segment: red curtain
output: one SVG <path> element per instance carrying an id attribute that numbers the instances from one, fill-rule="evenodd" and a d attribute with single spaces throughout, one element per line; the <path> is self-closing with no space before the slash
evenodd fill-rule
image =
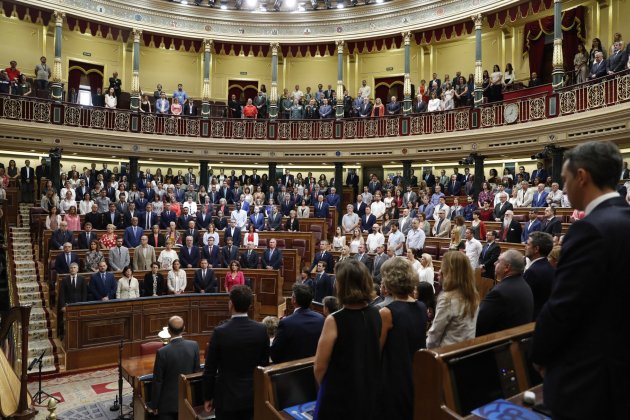
<path id="1" fill-rule="evenodd" d="M 78 91 L 82 75 L 86 75 L 91 89 L 92 95 L 96 93 L 97 88 L 103 88 L 104 79 L 103 74 L 104 69 L 103 66 L 70 60 L 69 65 L 70 70 L 68 76 L 68 93 L 73 88 Z"/>
<path id="2" fill-rule="evenodd" d="M 554 31 L 554 16 L 549 16 L 542 19 L 526 24 L 524 28 L 524 38 L 523 53 L 529 53 L 530 74 L 534 72 L 541 74 L 543 53 L 545 42 L 545 35 L 552 35 Z M 579 6 L 562 12 L 563 58 L 565 66 L 572 64 L 574 55 L 577 53 L 577 46 L 580 42 L 584 42 L 586 37 L 584 16 L 585 10 L 585 6 Z"/>
<path id="3" fill-rule="evenodd" d="M 395 77 L 375 78 L 375 89 L 374 98 L 380 98 L 384 104 L 388 103 L 392 95 L 396 95 L 399 101 L 403 98 L 403 88 L 404 76 L 393 76 Z"/>
<path id="4" fill-rule="evenodd" d="M 230 99 L 232 94 L 236 94 L 237 99 L 244 103 L 248 100 L 247 99 L 256 97 L 258 93 L 258 82 L 254 81 L 236 80 L 228 80 L 228 100 Z M 267 93 L 269 94 L 269 90 Z"/>

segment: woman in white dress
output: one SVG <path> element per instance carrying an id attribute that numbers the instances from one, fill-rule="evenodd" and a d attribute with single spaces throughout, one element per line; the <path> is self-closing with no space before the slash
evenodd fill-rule
<path id="1" fill-rule="evenodd" d="M 186 273 L 182 268 L 181 270 L 181 265 L 178 259 L 175 259 L 172 264 L 172 269 L 168 272 L 167 281 L 169 292 L 173 294 L 180 294 L 184 293 L 187 285 Z"/>
<path id="2" fill-rule="evenodd" d="M 406 253 L 406 256 L 412 267 L 416 272 L 419 272 L 421 265 L 419 261 L 415 258 L 414 252 L 412 249 L 408 249 Z"/>
<path id="3" fill-rule="evenodd" d="M 454 100 L 455 92 L 450 83 L 446 83 L 442 92 L 444 101 L 442 109 L 445 110 L 450 110 L 454 109 Z"/>
<path id="4" fill-rule="evenodd" d="M 107 108 L 111 108 L 115 109 L 117 106 L 117 98 L 115 95 L 114 89 L 113 87 L 109 89 L 109 90 L 105 95 L 104 100 L 106 109 Z"/>
<path id="5" fill-rule="evenodd" d="M 172 249 L 174 243 L 170 240 L 167 240 L 165 244 L 165 249 L 161 251 L 157 261 L 160 265 L 161 269 L 170 270 L 172 267 L 174 261 L 178 259 L 178 255 L 176 251 Z"/>
<path id="6" fill-rule="evenodd" d="M 351 253 L 357 253 L 360 244 L 364 244 L 365 242 L 364 238 L 362 236 L 361 232 L 359 228 L 355 228 L 350 242 L 349 248 Z"/>
<path id="7" fill-rule="evenodd" d="M 133 276 L 133 272 L 131 266 L 125 266 L 122 272 L 123 276 L 118 280 L 116 295 L 116 299 L 124 299 L 139 298 L 139 283 L 137 279 Z"/>
<path id="8" fill-rule="evenodd" d="M 90 193 L 85 192 L 87 193 L 84 194 L 83 200 L 80 201 L 79 206 L 79 211 L 81 215 L 84 215 L 91 212 L 92 204 L 93 206 L 94 202 L 91 198 Z"/>
<path id="9" fill-rule="evenodd" d="M 441 102 L 439 98 L 437 98 L 437 94 L 434 90 L 431 93 L 431 98 L 428 103 L 428 107 L 427 108 L 428 112 L 435 112 L 440 111 Z"/>
<path id="10" fill-rule="evenodd" d="M 432 261 L 432 257 L 426 253 L 422 253 L 420 261 L 420 269 L 418 270 L 419 278 L 419 282 L 425 282 L 430 283 L 433 287 L 434 281 L 434 269 Z"/>
<path id="11" fill-rule="evenodd" d="M 346 238 L 342 231 L 341 227 L 337 227 L 335 232 L 335 236 L 333 237 L 333 241 L 332 246 L 335 251 L 339 251 L 344 247 L 346 242 Z"/>

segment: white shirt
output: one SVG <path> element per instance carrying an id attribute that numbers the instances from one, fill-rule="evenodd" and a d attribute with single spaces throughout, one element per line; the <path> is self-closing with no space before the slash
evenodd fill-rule
<path id="1" fill-rule="evenodd" d="M 466 255 L 469 259 L 473 270 L 479 267 L 479 258 L 481 254 L 482 250 L 482 245 L 477 239 L 473 238 L 470 240 L 466 240 L 465 245 L 465 251 Z"/>
<path id="2" fill-rule="evenodd" d="M 441 103 L 440 99 L 436 98 L 437 99 L 430 99 L 428 103 L 428 112 L 435 112 L 440 110 L 440 107 Z"/>
<path id="3" fill-rule="evenodd" d="M 376 248 L 380 245 L 384 245 L 385 240 L 384 235 L 380 232 L 376 232 L 378 233 L 372 233 L 368 235 L 366 243 L 369 252 L 376 252 Z"/>
<path id="4" fill-rule="evenodd" d="M 189 210 L 189 214 L 193 215 L 197 213 L 197 204 L 194 202 L 186 202 L 183 204 L 183 208 L 188 208 Z"/>
<path id="5" fill-rule="evenodd" d="M 176 274 L 172 269 L 168 274 L 168 287 L 169 291 L 174 292 L 181 292 L 185 291 L 187 283 L 186 277 L 186 273 L 182 268 Z"/>
<path id="6" fill-rule="evenodd" d="M 209 237 L 213 237 L 214 239 L 214 245 L 218 245 L 219 241 L 219 236 L 217 232 L 216 231 L 211 233 L 208 231 L 206 231 L 203 236 L 203 241 L 204 245 L 208 245 L 208 241 Z"/>
<path id="7" fill-rule="evenodd" d="M 434 220 L 439 220 L 439 213 L 442 209 L 445 213 L 445 219 L 447 219 L 450 214 L 450 208 L 448 205 L 444 204 L 444 205 L 439 204 L 435 206 L 433 216 Z"/>
<path id="8" fill-rule="evenodd" d="M 382 201 L 376 201 L 371 203 L 370 208 L 371 206 L 371 213 L 378 219 L 382 217 L 385 212 L 386 206 L 385 208 L 385 203 Z"/>
<path id="9" fill-rule="evenodd" d="M 236 221 L 236 225 L 240 228 L 244 227 L 247 221 L 247 212 L 242 209 L 238 210 L 233 210 L 231 213 L 231 219 Z"/>
<path id="10" fill-rule="evenodd" d="M 422 282 L 426 282 L 431 284 L 432 286 L 434 283 L 434 269 L 432 266 L 424 267 L 420 264 L 420 268 L 418 271 L 419 277 L 419 281 Z"/>
<path id="11" fill-rule="evenodd" d="M 369 98 L 371 94 L 371 87 L 367 85 L 359 88 L 359 92 L 362 98 Z"/>
<path id="12" fill-rule="evenodd" d="M 79 204 L 79 210 L 80 214 L 84 215 L 87 214 L 91 212 L 91 208 L 94 203 L 95 202 L 91 200 L 87 202 L 85 200 L 81 200 Z"/>
<path id="13" fill-rule="evenodd" d="M 390 231 L 388 238 L 388 248 L 394 249 L 394 251 L 397 256 L 401 256 L 403 252 L 403 247 L 400 247 L 400 249 L 395 249 L 399 244 L 405 242 L 405 237 L 403 233 L 399 230 L 395 231 L 397 232 Z"/>

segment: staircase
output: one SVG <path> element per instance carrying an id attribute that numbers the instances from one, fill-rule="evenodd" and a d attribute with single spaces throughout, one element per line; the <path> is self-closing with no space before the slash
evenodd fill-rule
<path id="1" fill-rule="evenodd" d="M 54 323 L 48 308 L 48 285 L 43 282 L 38 263 L 35 257 L 34 247 L 29 226 L 29 210 L 32 205 L 20 204 L 18 219 L 19 227 L 11 227 L 9 233 L 9 244 L 14 259 L 10 263 L 10 274 L 14 279 L 13 283 L 17 289 L 18 302 L 14 304 L 32 305 L 29 327 L 29 352 L 28 357 L 29 361 L 37 357 L 45 350 L 46 354 L 43 359 L 42 372 L 56 372 L 58 368 L 56 352 L 57 348 L 52 340 L 54 328 Z"/>

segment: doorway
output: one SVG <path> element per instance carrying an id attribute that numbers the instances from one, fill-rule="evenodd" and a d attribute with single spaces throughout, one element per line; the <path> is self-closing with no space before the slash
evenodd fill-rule
<path id="1" fill-rule="evenodd" d="M 249 98 L 253 99 L 257 96 L 258 92 L 258 81 L 234 80 L 228 80 L 228 99 L 229 101 L 233 94 L 236 95 L 237 100 L 239 100 L 242 104 L 246 103 Z"/>
<path id="2" fill-rule="evenodd" d="M 91 105 L 91 96 L 96 94 L 98 88 L 102 89 L 104 81 L 104 66 L 73 60 L 69 60 L 68 83 L 68 99 L 73 102 L 81 103 L 87 105 Z M 82 97 L 89 97 L 89 103 L 80 102 Z M 76 96 L 72 97 L 73 88 Z"/>
<path id="3" fill-rule="evenodd" d="M 404 76 L 396 76 L 379 78 L 375 78 L 375 91 L 374 95 L 375 99 L 380 98 L 383 104 L 387 104 L 392 96 L 396 96 L 399 101 L 403 98 L 404 84 Z"/>

